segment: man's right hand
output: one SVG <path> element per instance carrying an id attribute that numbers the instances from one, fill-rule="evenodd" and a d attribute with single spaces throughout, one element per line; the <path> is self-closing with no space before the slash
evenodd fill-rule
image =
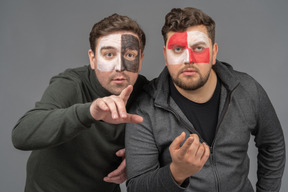
<path id="1" fill-rule="evenodd" d="M 126 109 L 126 105 L 131 93 L 132 93 L 133 87 L 134 86 L 130 85 L 123 89 L 119 96 L 112 95 L 107 97 L 99 98 L 93 101 L 90 107 L 90 112 L 92 116 L 95 120 L 102 120 L 108 123 L 114 124 L 127 123 L 139 123 L 143 121 L 143 119 L 141 116 L 127 113 Z"/>
<path id="2" fill-rule="evenodd" d="M 210 150 L 208 146 L 204 143 L 201 143 L 197 134 L 191 134 L 189 138 L 185 141 L 183 145 L 181 147 L 180 145 L 185 139 L 185 134 L 183 131 L 182 134 L 174 139 L 169 148 L 170 154 L 172 159 L 172 163 L 170 165 L 170 170 L 173 177 L 176 182 L 180 185 L 184 182 L 185 179 L 195 174 L 200 171 L 208 159 L 210 154 Z"/>

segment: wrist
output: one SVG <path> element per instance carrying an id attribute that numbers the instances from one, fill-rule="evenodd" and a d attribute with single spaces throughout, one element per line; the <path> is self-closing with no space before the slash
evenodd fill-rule
<path id="1" fill-rule="evenodd" d="M 180 186 L 181 186 L 184 181 L 185 181 L 186 177 L 182 175 L 181 171 L 179 171 L 173 162 L 170 164 L 170 171 L 173 178 L 176 183 Z"/>

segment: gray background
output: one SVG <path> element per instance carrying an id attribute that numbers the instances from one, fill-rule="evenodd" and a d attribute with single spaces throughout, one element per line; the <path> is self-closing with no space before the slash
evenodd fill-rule
<path id="1" fill-rule="evenodd" d="M 249 73 L 260 82 L 267 92 L 275 108 L 286 136 L 288 132 L 287 127 L 288 101 L 287 103 L 288 83 L 287 75 L 288 69 L 287 61 L 288 57 L 288 31 L 287 12 L 288 0 L 243 0 L 239 1 L 223 0 L 130 0 L 79 1 L 65 0 L 60 1 L 14 0 L 0 1 L 0 104 L 1 108 L 0 117 L 1 128 L 0 139 L 0 192 L 18 192 L 23 191 L 25 179 L 25 172 L 26 162 L 30 152 L 20 151 L 13 148 L 11 141 L 11 131 L 17 120 L 39 100 L 49 81 L 50 77 L 63 71 L 64 69 L 88 64 L 87 52 L 89 48 L 88 35 L 93 24 L 115 12 L 132 17 L 142 26 L 147 36 L 147 45 L 141 73 L 151 79 L 158 76 L 164 66 L 162 54 L 163 41 L 160 31 L 164 21 L 164 17 L 171 8 L 193 6 L 201 9 L 213 18 L 216 22 L 216 41 L 219 45 L 218 59 L 231 63 L 235 69 Z M 249 152 L 251 163 L 251 171 L 249 176 L 254 184 L 256 180 L 256 150 L 252 141 Z M 282 192 L 288 191 L 287 167 L 282 182 Z"/>

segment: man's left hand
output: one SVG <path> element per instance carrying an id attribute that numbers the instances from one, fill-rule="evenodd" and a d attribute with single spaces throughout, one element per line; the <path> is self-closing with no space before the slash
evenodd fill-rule
<path id="1" fill-rule="evenodd" d="M 104 176 L 104 181 L 112 183 L 120 184 L 127 180 L 126 173 L 126 162 L 125 153 L 125 149 L 120 149 L 120 150 L 116 152 L 116 154 L 118 157 L 122 157 L 122 161 L 120 165 L 119 165 L 117 169 L 116 169 L 110 173 L 105 177 Z"/>

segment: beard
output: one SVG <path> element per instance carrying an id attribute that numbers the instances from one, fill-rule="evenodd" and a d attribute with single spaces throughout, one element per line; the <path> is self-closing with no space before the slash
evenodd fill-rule
<path id="1" fill-rule="evenodd" d="M 210 75 L 211 69 L 207 74 L 203 75 L 197 70 L 198 69 L 193 68 L 197 73 L 199 76 L 199 78 L 195 79 L 195 77 L 189 76 L 183 77 L 181 80 L 180 76 L 182 73 L 186 68 L 184 68 L 178 73 L 176 77 L 171 77 L 174 83 L 180 88 L 184 90 L 186 90 L 191 91 L 196 90 L 200 88 L 205 85 L 208 80 L 208 79 Z"/>

